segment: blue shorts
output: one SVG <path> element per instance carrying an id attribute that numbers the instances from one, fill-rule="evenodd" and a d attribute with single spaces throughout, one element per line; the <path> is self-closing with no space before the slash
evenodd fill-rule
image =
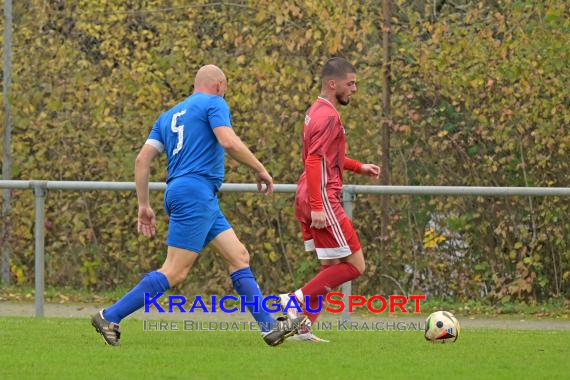
<path id="1" fill-rule="evenodd" d="M 164 198 L 164 204 L 166 211 L 170 218 L 166 245 L 189 250 L 198 253 L 212 240 L 220 233 L 231 228 L 231 226 L 223 214 L 219 207 L 214 185 L 205 179 L 194 176 L 187 176 L 173 179 L 167 186 Z"/>

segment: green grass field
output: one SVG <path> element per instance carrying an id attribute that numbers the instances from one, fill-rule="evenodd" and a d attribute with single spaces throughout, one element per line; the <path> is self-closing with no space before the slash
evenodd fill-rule
<path id="1" fill-rule="evenodd" d="M 5 317 L 0 319 L 0 379 L 57 378 L 92 379 L 159 378 L 205 378 L 256 379 L 260 378 L 349 379 L 475 378 L 486 379 L 557 379 L 570 378 L 570 331 L 544 331 L 484 329 L 476 330 L 464 329 L 457 343 L 438 345 L 426 343 L 421 332 L 337 331 L 319 332 L 320 336 L 333 341 L 327 345 L 302 342 L 288 342 L 276 348 L 266 346 L 256 331 L 214 332 L 171 332 L 143 331 L 143 321 L 127 319 L 122 326 L 122 345 L 118 347 L 105 346 L 100 336 L 94 332 L 88 319 L 48 318 L 44 319 Z"/>

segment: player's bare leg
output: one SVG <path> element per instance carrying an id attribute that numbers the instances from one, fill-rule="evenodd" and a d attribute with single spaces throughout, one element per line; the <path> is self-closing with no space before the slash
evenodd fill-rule
<path id="1" fill-rule="evenodd" d="M 296 297 L 295 291 L 288 294 L 281 294 L 279 295 L 282 312 L 286 310 L 286 313 L 289 317 L 294 318 L 298 316 L 299 312 L 293 305 L 291 299 L 294 298 L 300 309 L 303 310 L 305 309 L 304 305 L 305 301 L 302 296 Z M 340 262 L 340 259 L 321 259 L 321 272 L 327 268 Z"/>
<path id="2" fill-rule="evenodd" d="M 185 249 L 169 246 L 166 259 L 162 266 L 158 271 L 164 274 L 167 278 L 171 287 L 176 286 L 181 283 L 186 279 L 189 272 L 199 255 L 195 252 Z"/>
<path id="3" fill-rule="evenodd" d="M 282 309 L 287 305 L 291 306 L 291 298 L 294 298 L 300 305 L 303 311 L 303 314 L 308 316 L 308 320 L 290 340 L 297 340 L 321 343 L 327 341 L 316 336 L 312 331 L 311 324 L 318 318 L 320 311 L 316 313 L 311 313 L 307 311 L 307 305 L 303 305 L 304 297 L 303 291 L 300 289 L 289 294 L 280 294 Z M 362 249 L 359 249 L 347 257 L 336 259 L 321 259 L 321 269 L 320 274 L 341 263 L 346 263 L 350 264 L 352 273 L 349 277 L 356 277 L 365 271 L 365 263 Z M 310 310 L 314 310 L 318 308 L 319 304 L 318 300 L 311 299 L 309 306 Z M 296 315 L 296 309 L 288 308 L 288 314 Z M 326 297 L 325 293 L 322 298 Z"/>
<path id="4" fill-rule="evenodd" d="M 261 292 L 249 267 L 249 254 L 244 245 L 240 242 L 233 229 L 228 229 L 215 237 L 211 242 L 216 249 L 228 263 L 228 264 L 235 290 L 241 295 L 246 294 L 262 297 Z M 262 310 L 260 305 L 259 312 L 254 312 L 252 307 L 249 310 L 253 317 L 259 322 L 271 324 L 271 328 L 264 331 L 262 335 L 264 340 L 268 345 L 275 346 L 281 344 L 289 337 L 295 334 L 306 319 L 306 316 L 301 316 L 292 319 L 276 320 L 268 313 Z"/>
<path id="5" fill-rule="evenodd" d="M 228 229 L 217 236 L 210 242 L 214 247 L 226 261 L 228 265 L 229 272 L 232 273 L 237 270 L 249 267 L 249 254 L 245 246 L 241 242 L 233 229 Z"/>
<path id="6" fill-rule="evenodd" d="M 362 249 L 360 249 L 345 258 L 342 258 L 338 260 L 341 262 L 347 262 L 351 264 L 362 274 L 365 272 L 366 267 Z"/>
<path id="7" fill-rule="evenodd" d="M 141 283 L 150 281 L 145 277 L 141 282 L 114 305 L 108 309 L 100 311 L 91 317 L 91 322 L 96 331 L 101 334 L 107 344 L 115 346 L 119 345 L 119 342 L 121 334 L 119 324 L 120 320 L 143 306 L 141 293 L 146 290 L 148 283 L 143 284 Z M 150 275 L 161 276 L 168 281 L 168 286 L 164 285 L 162 289 L 175 286 L 179 284 L 185 280 L 191 267 L 192 267 L 199 254 L 189 250 L 168 246 L 167 257 L 163 265 L 158 271 L 150 273 Z M 157 275 L 156 272 L 162 273 Z M 156 281 L 154 278 L 151 282 Z M 140 287 L 145 286 L 145 288 Z M 107 318 L 105 316 L 106 312 Z"/>

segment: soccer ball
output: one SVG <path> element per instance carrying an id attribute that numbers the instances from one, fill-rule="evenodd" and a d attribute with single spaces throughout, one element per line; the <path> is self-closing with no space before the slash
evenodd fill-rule
<path id="1" fill-rule="evenodd" d="M 438 311 L 431 314 L 426 320 L 425 339 L 433 343 L 450 343 L 454 342 L 458 339 L 460 332 L 460 323 L 452 313 L 445 311 Z"/>

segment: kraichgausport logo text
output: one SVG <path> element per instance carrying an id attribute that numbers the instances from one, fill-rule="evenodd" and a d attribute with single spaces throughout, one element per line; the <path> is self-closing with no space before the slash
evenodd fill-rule
<path id="1" fill-rule="evenodd" d="M 159 313 L 192 313 L 198 311 L 205 313 L 233 313 L 238 312 L 243 313 L 248 312 L 247 306 L 253 307 L 253 312 L 259 312 L 260 308 L 269 313 L 276 313 L 282 311 L 279 297 L 275 296 L 260 297 L 255 296 L 253 300 L 247 300 L 245 296 L 238 297 L 230 295 L 220 297 L 213 295 L 209 297 L 208 307 L 201 295 L 196 295 L 192 301 L 181 295 L 167 295 L 167 306 L 163 306 L 158 302 L 165 293 L 161 292 L 150 298 L 149 293 L 145 293 L 144 306 L 144 313 L 150 313 L 150 307 L 154 306 Z M 411 295 L 407 296 L 397 295 L 391 295 L 386 298 L 377 294 L 369 297 L 357 295 L 349 295 L 347 301 L 344 300 L 344 293 L 338 292 L 330 292 L 324 298 L 328 304 L 323 310 L 323 297 L 319 296 L 318 307 L 311 308 L 307 296 L 304 303 L 305 312 L 316 313 L 322 310 L 332 313 L 341 313 L 347 308 L 350 313 L 354 312 L 355 307 L 364 306 L 369 311 L 376 314 L 384 312 L 395 313 L 397 308 L 400 313 L 410 313 L 406 307 L 409 303 L 413 305 L 413 313 L 420 313 L 420 302 L 426 299 L 426 295 Z M 283 312 L 293 308 L 299 313 L 303 311 L 295 297 L 291 297 Z M 239 306 L 227 307 L 226 302 L 235 303 L 239 301 Z"/>
<path id="2" fill-rule="evenodd" d="M 143 320 L 143 331 L 158 331 L 162 332 L 167 331 L 262 331 L 262 327 L 267 330 L 274 329 L 283 329 L 285 325 L 280 325 L 273 323 L 260 323 L 252 321 L 236 321 L 232 322 L 220 321 L 197 321 L 193 320 L 173 321 L 151 321 Z M 373 320 L 363 321 L 344 321 L 320 321 L 311 325 L 312 331 L 419 331 L 424 331 L 426 327 L 425 322 L 399 321 L 377 321 Z M 290 327 L 287 323 L 285 326 Z"/>

